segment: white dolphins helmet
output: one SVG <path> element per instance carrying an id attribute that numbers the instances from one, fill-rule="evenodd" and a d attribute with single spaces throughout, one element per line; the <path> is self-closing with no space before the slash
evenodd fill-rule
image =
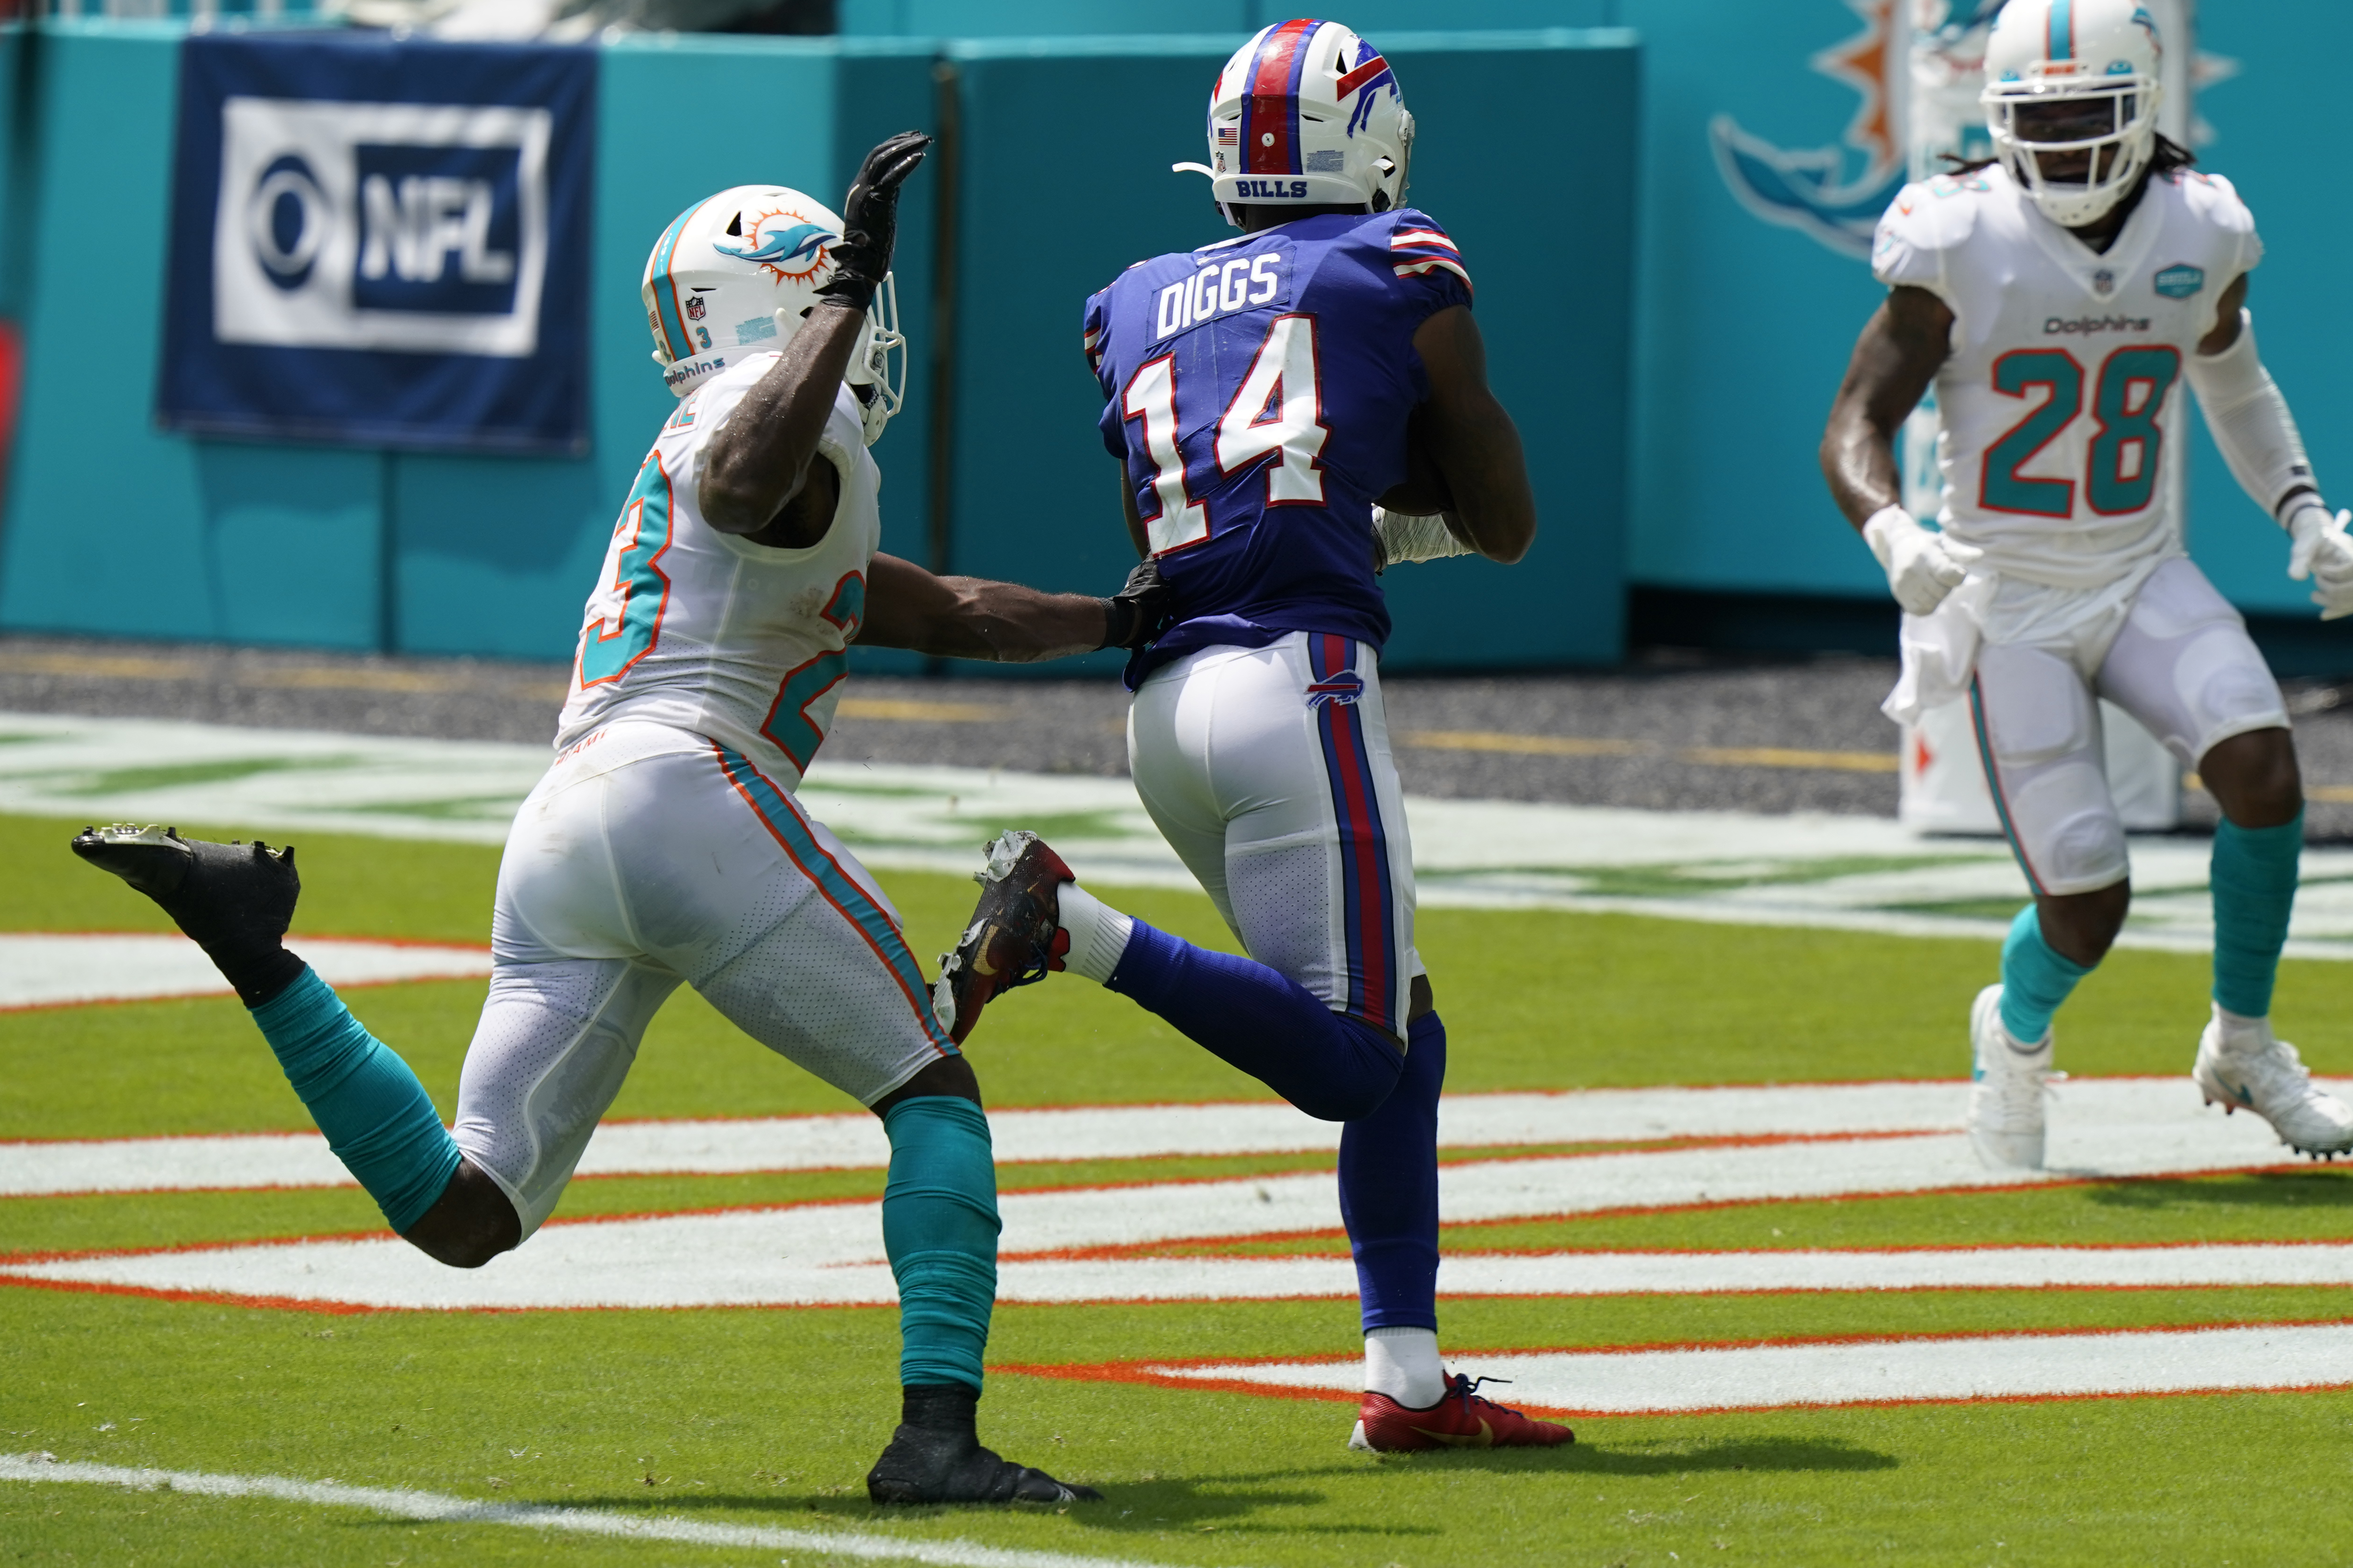
<path id="1" fill-rule="evenodd" d="M 1995 21 L 1985 55 L 1986 87 L 1981 96 L 1995 152 L 2045 216 L 2065 227 L 2094 223 L 2130 194 L 2147 168 L 2156 147 L 2162 48 L 2154 17 L 2137 0 L 2010 0 Z M 2097 102 L 2108 108 L 2112 128 L 2102 134 L 2064 142 L 2028 140 L 2017 132 L 2017 111 L 2023 105 L 2055 102 Z M 2084 183 L 2056 184 L 2044 177 L 2041 159 L 2051 154 L 2089 153 L 2091 162 Z"/>
<path id="2" fill-rule="evenodd" d="M 640 288 L 655 344 L 652 355 L 673 395 L 682 398 L 713 374 L 752 353 L 779 349 L 797 331 L 819 288 L 835 275 L 832 249 L 841 237 L 841 221 L 833 211 L 800 192 L 782 186 L 747 185 L 726 189 L 688 208 L 666 228 L 649 258 Z M 870 310 L 844 381 L 861 390 L 866 442 L 872 445 L 904 401 L 906 342 L 898 327 L 894 281 L 886 275 Z"/>
<path id="3" fill-rule="evenodd" d="M 1173 169 L 1211 176 L 1214 195 L 1230 222 L 1238 205 L 1363 205 L 1382 212 L 1398 205 L 1406 188 L 1414 126 L 1393 71 L 1375 49 L 1341 23 L 1295 18 L 1264 28 L 1229 59 L 1214 88 L 1208 113 L 1209 163 L 1176 163 Z"/>

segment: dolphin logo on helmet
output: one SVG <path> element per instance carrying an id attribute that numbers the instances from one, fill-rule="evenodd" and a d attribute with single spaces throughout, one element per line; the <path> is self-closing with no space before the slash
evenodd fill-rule
<path id="1" fill-rule="evenodd" d="M 672 394 L 688 397 L 708 380 L 754 355 L 782 349 L 800 328 L 828 268 L 827 247 L 841 243 L 841 219 L 828 208 L 798 191 L 773 184 L 730 187 L 688 207 L 665 229 L 648 258 L 639 287 L 657 362 Z M 844 377 L 862 404 L 866 437 L 871 445 L 904 402 L 906 344 L 898 326 L 895 282 L 886 276 L 871 307 Z"/>
<path id="2" fill-rule="evenodd" d="M 756 263 L 770 265 L 788 273 L 797 269 L 786 264 L 815 258 L 824 245 L 839 242 L 839 236 L 820 225 L 804 222 L 789 226 L 770 237 L 762 237 L 755 226 L 753 237 L 760 242 L 751 247 L 739 247 L 714 241 L 713 248 L 724 255 Z"/>

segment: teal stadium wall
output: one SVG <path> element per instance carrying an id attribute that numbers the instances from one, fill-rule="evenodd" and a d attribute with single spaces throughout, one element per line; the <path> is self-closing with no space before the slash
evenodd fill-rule
<path id="1" fill-rule="evenodd" d="M 130 212 L 166 213 L 178 24 L 58 23 L 27 37 L 43 55 L 30 216 L 33 381 L 0 545 L 0 627 L 544 658 L 567 652 L 617 506 L 669 402 L 649 365 L 636 288 L 645 246 L 679 208 L 724 184 L 774 178 L 835 197 L 867 146 L 893 130 L 935 123 L 934 40 L 856 36 L 824 40 L 645 36 L 605 47 L 593 257 L 592 454 L 580 461 L 457 458 L 190 440 L 155 431 L 150 416 L 165 259 L 152 245 L 91 245 Z M 1431 665 L 1605 662 L 1620 652 L 1636 51 L 1625 35 L 1399 36 L 1391 52 L 1437 126 L 1417 163 L 1417 190 L 1468 247 L 1494 328 L 1495 379 L 1523 419 L 1551 522 L 1534 571 L 1479 564 L 1390 579 L 1399 611 L 1398 662 Z M 1226 233 L 1198 180 L 1167 174 L 1170 160 L 1199 156 L 1201 94 L 1239 33 L 1205 38 L 959 44 L 955 89 L 967 126 L 960 192 L 958 382 L 948 509 L 955 567 L 1107 592 L 1130 563 L 1113 504 L 1112 467 L 1092 436 L 1100 403 L 1074 343 L 1082 300 L 1133 259 Z M 885 549 L 932 559 L 931 363 L 936 183 L 907 205 L 897 261 L 902 310 L 915 347 L 908 407 L 883 440 Z M 1567 129 L 1583 146 L 1580 205 L 1527 202 L 1518 167 L 1486 157 L 1470 124 L 1503 146 Z M 1078 102 L 1107 131 L 1051 150 L 1035 143 L 1039 104 Z M 84 569 L 93 547 L 148 568 L 98 593 Z M 910 668 L 910 657 L 863 653 L 863 668 Z"/>
<path id="2" fill-rule="evenodd" d="M 1610 663 L 1622 650 L 1625 456 L 1638 50 L 1626 33 L 1558 31 L 1520 34 L 1397 34 L 1380 39 L 1428 132 L 1416 144 L 1410 199 L 1449 227 L 1476 279 L 1493 383 L 1523 428 L 1546 529 L 1527 561 L 1509 570 L 1482 561 L 1399 570 L 1383 578 L 1397 626 L 1384 662 L 1399 669 Z M 1096 430 L 1103 400 L 1078 347 L 1083 300 L 1135 260 L 1228 237 L 1202 177 L 1168 173 L 1169 163 L 1204 157 L 1202 103 L 1231 37 L 978 41 L 953 45 L 964 112 L 964 154 L 953 529 L 955 569 L 1075 591 L 1109 592 L 1134 560 L 1116 510 L 1118 473 Z M 1491 153 L 1565 134 L 1583 149 L 1572 203 L 1551 200 L 1520 163 Z M 1038 141 L 1042 105 L 1078 124 L 1118 128 L 1047 150 Z"/>
<path id="3" fill-rule="evenodd" d="M 837 200 L 866 148 L 892 131 L 932 123 L 932 46 L 888 39 L 809 40 L 647 37 L 607 47 L 603 59 L 593 256 L 573 259 L 593 268 L 592 455 L 573 461 L 393 455 L 366 450 L 192 440 L 155 430 L 151 414 L 158 352 L 179 24 L 65 22 L 18 37 L 41 52 L 32 190 L 17 192 L 5 228 L 28 239 L 28 388 L 0 541 L 0 625 L 14 629 L 525 658 L 565 657 L 621 498 L 670 401 L 651 364 L 637 287 L 646 249 L 670 218 L 697 197 L 730 184 L 776 180 Z M 922 556 L 925 546 L 927 399 L 920 378 L 880 450 L 892 472 L 884 500 L 885 548 Z M 898 269 L 903 317 L 920 342 L 930 328 L 932 205 L 909 203 Z M 100 558 L 121 565 L 100 585 L 88 568 Z"/>

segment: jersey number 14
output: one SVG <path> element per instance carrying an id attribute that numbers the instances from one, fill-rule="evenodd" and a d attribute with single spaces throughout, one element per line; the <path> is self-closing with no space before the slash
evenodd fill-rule
<path id="1" fill-rule="evenodd" d="M 2163 432 L 2157 420 L 2182 363 L 2179 351 L 2169 346 L 2137 346 L 2116 349 L 2101 366 L 2092 404 L 2098 431 L 2090 444 L 2084 486 L 2093 512 L 2112 516 L 2138 512 L 2151 504 L 2160 468 Z M 2073 516 L 2075 480 L 2023 476 L 2020 470 L 2059 437 L 2083 413 L 2086 373 L 2071 353 L 2056 348 L 2016 351 L 1997 358 L 1992 370 L 1992 388 L 2004 395 L 2023 398 L 2039 386 L 2049 394 L 2043 403 L 1988 448 L 1982 467 L 1980 503 L 1989 510 L 2059 518 Z"/>
<path id="2" fill-rule="evenodd" d="M 1214 456 L 1221 475 L 1231 475 L 1274 454 L 1279 458 L 1267 467 L 1267 505 L 1323 505 L 1324 493 L 1319 458 L 1330 433 L 1323 421 L 1314 316 L 1293 312 L 1272 320 L 1240 386 L 1217 422 Z M 1139 365 L 1123 391 L 1124 418 L 1141 421 L 1156 508 L 1144 516 L 1151 552 L 1155 557 L 1202 542 L 1210 534 L 1208 509 L 1190 494 L 1180 437 L 1176 357 L 1171 352 Z"/>

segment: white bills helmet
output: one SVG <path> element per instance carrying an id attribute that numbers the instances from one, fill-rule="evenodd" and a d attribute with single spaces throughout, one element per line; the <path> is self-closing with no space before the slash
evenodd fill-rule
<path id="1" fill-rule="evenodd" d="M 747 185 L 730 188 L 691 206 L 667 227 L 648 258 L 640 290 L 655 343 L 652 355 L 674 395 L 683 398 L 707 378 L 751 353 L 779 349 L 792 336 L 835 268 L 831 249 L 841 238 L 841 220 L 832 210 L 798 191 L 780 186 Z M 903 403 L 906 342 L 898 329 L 894 280 L 887 275 L 874 300 L 844 380 L 861 391 L 866 440 L 871 446 Z"/>
<path id="2" fill-rule="evenodd" d="M 2162 47 L 2155 20 L 2138 0 L 2010 0 L 1997 18 L 1987 47 L 1983 102 L 1995 152 L 2046 217 L 2072 228 L 2095 222 L 2132 192 L 2149 164 L 2156 146 Z M 2107 110 L 2108 130 L 2061 142 L 2021 136 L 2017 115 L 2022 107 L 2056 102 L 2096 104 Z M 2043 175 L 2042 162 L 2053 155 L 2088 155 L 2089 166 L 2082 182 L 2055 183 Z"/>
<path id="3" fill-rule="evenodd" d="M 1215 197 L 1231 222 L 1237 205 L 1366 205 L 1381 212 L 1398 205 L 1406 188 L 1414 125 L 1393 71 L 1375 49 L 1341 23 L 1295 18 L 1264 28 L 1229 59 L 1214 87 L 1208 114 L 1209 163 L 1177 163 L 1173 168 L 1211 176 Z"/>

